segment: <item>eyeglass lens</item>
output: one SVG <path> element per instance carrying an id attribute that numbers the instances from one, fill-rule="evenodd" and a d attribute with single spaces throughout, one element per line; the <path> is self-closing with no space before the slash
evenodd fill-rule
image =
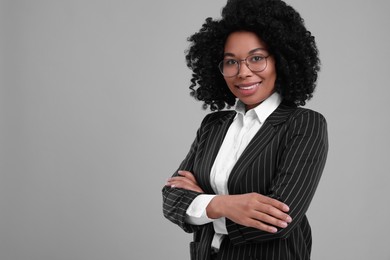
<path id="1" fill-rule="evenodd" d="M 245 60 L 228 59 L 224 59 L 224 60 L 220 62 L 219 67 L 220 70 L 223 75 L 228 77 L 230 76 L 234 76 L 238 75 L 242 60 L 243 61 L 245 61 L 246 65 L 252 71 L 256 72 L 260 72 L 264 70 L 266 68 L 267 64 L 266 57 L 265 57 L 261 55 L 256 54 L 248 56 Z"/>

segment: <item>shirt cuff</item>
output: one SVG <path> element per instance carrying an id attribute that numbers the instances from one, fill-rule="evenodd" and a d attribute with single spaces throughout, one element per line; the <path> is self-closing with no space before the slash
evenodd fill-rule
<path id="1" fill-rule="evenodd" d="M 210 202 L 216 195 L 209 195 L 204 194 L 197 196 L 192 202 L 186 212 L 186 217 L 185 221 L 190 224 L 195 225 L 203 225 L 211 222 L 215 220 L 213 219 L 208 218 L 206 211 L 207 206 Z"/>

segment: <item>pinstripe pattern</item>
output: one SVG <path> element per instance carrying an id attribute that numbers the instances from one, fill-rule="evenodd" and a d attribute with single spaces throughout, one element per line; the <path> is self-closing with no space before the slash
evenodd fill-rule
<path id="1" fill-rule="evenodd" d="M 253 138 L 238 160 L 231 172 L 228 182 L 229 194 L 240 194 L 254 192 L 270 196 L 286 203 L 290 208 L 290 215 L 294 220 L 287 228 L 279 230 L 276 234 L 272 234 L 240 225 L 226 219 L 228 234 L 222 242 L 218 259 L 222 260 L 259 259 L 281 259 L 285 260 L 304 259 L 310 259 L 311 241 L 311 234 L 310 227 L 305 214 L 312 199 L 324 167 L 328 148 L 326 122 L 322 115 L 311 110 L 300 108 L 293 108 L 281 104 L 268 118 L 260 130 Z M 210 114 L 205 117 L 188 154 L 179 168 L 193 172 L 205 193 L 210 194 L 214 193 L 210 185 L 210 171 L 224 137 L 235 115 L 234 111 L 224 111 Z M 164 216 L 187 232 L 195 232 L 196 242 L 191 243 L 192 259 L 205 260 L 209 259 L 210 251 L 210 246 L 214 233 L 212 223 L 201 226 L 190 225 L 184 222 L 186 210 L 198 193 L 181 189 L 175 189 L 163 187 L 163 208 Z"/>

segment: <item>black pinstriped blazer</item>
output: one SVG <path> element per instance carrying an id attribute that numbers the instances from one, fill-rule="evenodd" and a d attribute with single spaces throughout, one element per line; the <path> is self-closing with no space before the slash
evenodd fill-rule
<path id="1" fill-rule="evenodd" d="M 219 260 L 279 260 L 310 259 L 311 245 L 311 230 L 305 214 L 313 197 L 325 164 L 328 149 L 327 128 L 326 121 L 322 115 L 312 110 L 287 106 L 282 103 L 267 119 L 248 145 L 233 168 L 228 180 L 228 186 L 229 194 L 241 194 L 255 192 L 280 200 L 287 204 L 290 208 L 289 214 L 294 221 L 286 228 L 281 230 L 274 234 L 236 224 L 227 218 L 226 222 L 228 233 L 222 242 L 218 256 Z M 200 128 L 187 156 L 181 164 L 179 169 L 190 171 L 195 175 L 199 185 L 206 194 L 214 194 L 209 177 L 212 166 L 225 135 L 236 113 L 232 111 L 222 111 L 207 115 L 203 121 Z M 165 217 L 182 228 L 185 232 L 194 232 L 195 241 L 190 244 L 191 254 L 191 259 L 206 260 L 210 258 L 210 247 L 214 232 L 212 223 L 200 226 L 187 224 L 185 220 L 186 210 L 199 193 L 175 188 L 163 187 L 163 212 Z"/>

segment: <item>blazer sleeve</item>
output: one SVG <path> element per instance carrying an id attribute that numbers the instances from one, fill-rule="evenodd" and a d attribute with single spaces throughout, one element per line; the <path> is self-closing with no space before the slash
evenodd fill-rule
<path id="1" fill-rule="evenodd" d="M 186 232 L 191 233 L 197 231 L 202 226 L 192 225 L 185 222 L 186 212 L 188 208 L 192 202 L 200 193 L 188 190 L 177 188 L 171 188 L 166 186 L 162 188 L 163 202 L 163 213 L 166 218 L 183 229 Z M 193 172 L 195 158 L 199 147 L 202 135 L 203 130 L 210 115 L 206 116 L 197 132 L 196 137 L 191 146 L 190 150 L 185 158 L 179 166 L 178 170 L 184 170 L 188 171 Z M 177 176 L 178 174 L 176 170 L 172 176 Z"/>
<path id="2" fill-rule="evenodd" d="M 300 223 L 307 211 L 316 189 L 323 171 L 326 160 L 328 148 L 327 123 L 324 117 L 320 114 L 311 110 L 302 110 L 298 109 L 298 115 L 293 115 L 293 119 L 286 127 L 286 134 L 278 145 L 277 152 L 277 162 L 276 171 L 267 196 L 274 198 L 287 204 L 290 208 L 289 214 L 293 220 L 287 228 L 279 229 L 278 232 L 273 234 L 253 228 L 243 226 L 235 223 L 227 219 L 227 226 L 229 237 L 233 244 L 238 245 L 253 242 L 259 242 L 288 237 L 291 233 Z"/>

